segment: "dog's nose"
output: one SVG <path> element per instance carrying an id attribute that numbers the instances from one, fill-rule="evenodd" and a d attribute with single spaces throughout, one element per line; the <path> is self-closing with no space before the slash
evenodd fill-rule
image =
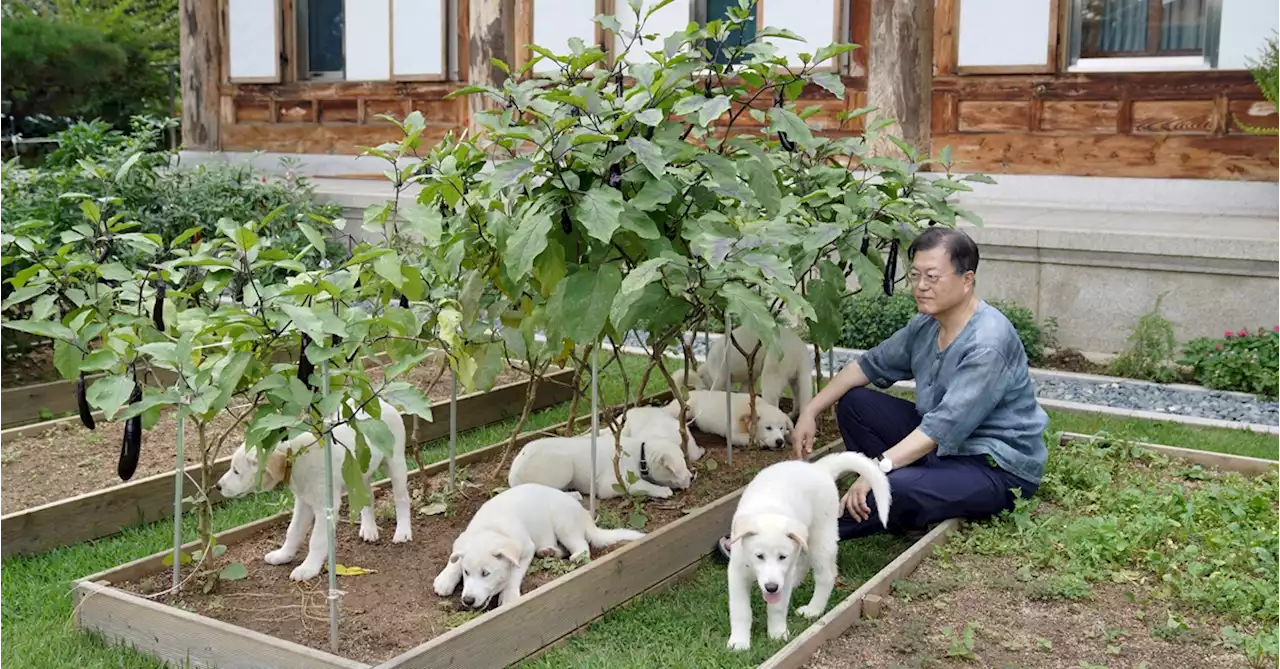
<path id="1" fill-rule="evenodd" d="M 473 606 L 476 600 L 473 596 L 463 596 L 462 599 L 463 604 L 467 606 Z"/>
<path id="2" fill-rule="evenodd" d="M 771 594 L 777 592 L 779 588 L 779 585 L 775 583 L 767 583 L 764 585 L 765 591 Z"/>
<path id="3" fill-rule="evenodd" d="M 776 438 L 774 444 L 775 442 L 775 447 L 780 447 L 784 444 L 784 440 L 781 438 Z"/>

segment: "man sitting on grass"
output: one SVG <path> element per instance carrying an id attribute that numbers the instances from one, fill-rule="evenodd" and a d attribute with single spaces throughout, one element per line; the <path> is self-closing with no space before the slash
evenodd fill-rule
<path id="1" fill-rule="evenodd" d="M 978 246 L 962 231 L 932 227 L 920 234 L 907 250 L 911 268 L 908 275 L 920 313 L 908 324 L 838 373 L 813 399 L 799 417 L 791 435 L 797 459 L 812 453 L 818 416 L 838 401 L 836 418 L 846 448 L 878 459 L 893 488 L 888 530 L 914 532 L 951 517 L 984 518 L 1012 508 L 1017 495 L 1029 498 L 1038 488 L 1048 454 L 1042 438 L 1049 418 L 1038 404 L 1026 354 L 1015 329 L 1005 316 L 975 295 L 975 275 L 979 260 Z M 845 514 L 839 519 L 841 540 L 882 532 L 868 482 L 860 478 L 842 498 Z M 871 383 L 883 388 L 907 379 L 916 379 L 915 403 L 866 388 Z M 731 549 L 726 536 L 719 541 L 719 552 L 726 558 Z"/>

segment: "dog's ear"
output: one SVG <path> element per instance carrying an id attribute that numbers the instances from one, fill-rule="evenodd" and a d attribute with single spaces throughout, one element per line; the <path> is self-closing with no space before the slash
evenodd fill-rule
<path id="1" fill-rule="evenodd" d="M 284 480 L 287 466 L 287 454 L 279 451 L 274 451 L 268 457 L 264 467 L 261 487 L 265 491 L 273 488 Z"/>
<path id="2" fill-rule="evenodd" d="M 748 537 L 756 535 L 758 532 L 748 518 L 742 521 L 735 522 L 731 528 L 730 545 Z"/>
<path id="3" fill-rule="evenodd" d="M 521 556 L 521 547 L 519 543 L 513 540 L 509 540 L 504 542 L 493 554 L 494 557 L 507 560 L 514 566 L 519 565 Z"/>
<path id="4" fill-rule="evenodd" d="M 743 434 L 749 434 L 750 420 L 750 416 L 749 412 L 745 412 L 741 414 L 737 418 L 739 432 Z"/>
<path id="5" fill-rule="evenodd" d="M 448 561 L 450 564 L 454 564 L 458 562 L 464 555 L 460 552 L 454 552 L 450 557 Z"/>
<path id="6" fill-rule="evenodd" d="M 797 543 L 802 552 L 808 552 L 807 540 L 808 536 L 808 529 L 802 525 L 796 524 L 786 533 L 786 536 Z"/>

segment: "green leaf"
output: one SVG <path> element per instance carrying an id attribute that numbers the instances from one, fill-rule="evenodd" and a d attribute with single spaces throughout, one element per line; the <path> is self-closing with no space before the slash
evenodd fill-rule
<path id="1" fill-rule="evenodd" d="M 375 258 L 372 265 L 376 273 L 388 281 L 398 289 L 403 288 L 404 280 L 399 257 L 395 250 Z"/>
<path id="2" fill-rule="evenodd" d="M 313 309 L 295 304 L 282 304 L 279 308 L 286 313 L 297 329 L 307 334 L 314 340 L 323 338 L 324 330 L 323 322 Z"/>
<path id="3" fill-rule="evenodd" d="M 662 277 L 661 268 L 673 261 L 669 258 L 660 257 L 646 260 L 634 269 L 623 279 L 611 306 L 609 315 L 613 323 L 617 324 L 622 323 L 632 307 L 641 296 L 646 286 Z"/>
<path id="4" fill-rule="evenodd" d="M 418 387 L 406 382 L 392 382 L 384 388 L 381 397 L 394 406 L 403 414 L 412 414 L 429 421 L 433 421 L 431 402 Z"/>
<path id="5" fill-rule="evenodd" d="M 827 349 L 837 344 L 843 329 L 843 313 L 841 307 L 846 291 L 846 280 L 839 267 L 829 260 L 824 258 L 818 264 L 818 277 L 807 284 L 807 299 L 814 308 L 817 319 L 809 322 L 809 332 L 812 343 L 823 349 Z"/>
<path id="6" fill-rule="evenodd" d="M 782 107 L 774 107 L 769 110 L 770 128 L 771 132 L 785 132 L 789 139 L 804 147 L 812 145 L 814 140 L 812 132 L 802 119 L 792 112 Z"/>
<path id="7" fill-rule="evenodd" d="M 21 304 L 43 294 L 50 288 L 50 284 L 41 284 L 33 286 L 27 286 L 13 291 L 10 295 L 8 299 L 4 300 L 1 310 L 7 311 L 16 305 Z"/>
<path id="8" fill-rule="evenodd" d="M 831 93 L 838 99 L 844 99 L 845 93 L 845 86 L 839 75 L 833 72 L 820 72 L 812 75 L 812 81 Z"/>
<path id="9" fill-rule="evenodd" d="M 216 411 L 221 411 L 226 408 L 253 358 L 252 354 L 247 351 L 237 351 L 230 354 L 221 370 L 217 375 L 216 384 L 220 392 L 210 408 Z"/>
<path id="10" fill-rule="evenodd" d="M 984 174 L 977 173 L 973 173 L 960 178 L 964 181 L 995 185 L 997 183 L 994 179 Z"/>
<path id="11" fill-rule="evenodd" d="M 672 112 L 677 115 L 688 115 L 701 109 L 710 100 L 700 95 L 694 94 L 680 100 L 672 107 Z"/>
<path id="12" fill-rule="evenodd" d="M 506 242 L 506 250 L 504 257 L 508 275 L 514 281 L 521 281 L 530 273 L 535 260 L 548 245 L 548 235 L 552 227 L 552 219 L 545 210 L 539 209 L 522 219 L 515 231 Z"/>
<path id="13" fill-rule="evenodd" d="M 731 104 L 730 100 L 727 96 L 719 95 L 699 108 L 698 124 L 702 126 L 707 126 L 716 120 L 730 108 Z"/>
<path id="14" fill-rule="evenodd" d="M 15 321 L 4 321 L 3 326 L 12 329 L 54 339 L 60 339 L 68 341 L 75 341 L 75 334 L 70 329 L 58 322 L 52 321 L 19 320 Z"/>
<path id="15" fill-rule="evenodd" d="M 120 167 L 116 172 L 115 179 L 117 181 L 123 180 L 131 169 L 143 155 L 143 151 L 139 151 L 132 154 Z"/>
<path id="16" fill-rule="evenodd" d="M 387 458 L 392 457 L 395 442 L 395 438 L 386 423 L 379 419 L 356 419 L 355 428 L 368 442 L 372 448 L 376 448 Z"/>
<path id="17" fill-rule="evenodd" d="M 624 280 L 616 264 L 611 263 L 600 267 L 598 271 L 581 270 L 570 275 L 562 282 L 563 290 L 557 291 L 561 332 L 578 344 L 593 343 L 597 341 L 607 322 L 612 304 Z"/>
<path id="18" fill-rule="evenodd" d="M 132 378 L 125 376 L 107 376 L 96 381 L 87 389 L 86 396 L 90 405 L 95 408 L 102 410 L 107 420 L 113 420 L 122 407 L 126 404 L 136 385 Z"/>
<path id="19" fill-rule="evenodd" d="M 405 223 L 401 228 L 404 232 L 413 234 L 419 237 L 424 244 L 430 248 L 439 247 L 443 234 L 443 217 L 438 207 L 425 205 L 419 202 L 410 202 L 405 204 L 401 210 Z"/>
<path id="20" fill-rule="evenodd" d="M 627 203 L 620 220 L 622 228 L 632 232 L 642 239 L 651 240 L 661 239 L 662 235 L 651 217 L 636 207 L 633 201 Z"/>
<path id="21" fill-rule="evenodd" d="M 55 340 L 54 345 L 54 366 L 64 379 L 72 379 L 77 377 L 82 356 L 81 351 L 72 344 L 62 340 Z"/>
<path id="22" fill-rule="evenodd" d="M 769 350 L 775 350 L 778 339 L 777 333 L 778 325 L 766 302 L 760 295 L 740 283 L 727 283 L 722 290 L 727 301 L 729 313 L 734 316 L 734 326 L 745 325 L 754 333 L 758 333 L 765 348 Z"/>
<path id="23" fill-rule="evenodd" d="M 347 490 L 349 516 L 354 520 L 365 506 L 369 505 L 371 501 L 371 492 L 365 483 L 363 474 L 355 455 L 346 450 L 341 469 L 343 481 Z"/>
<path id="24" fill-rule="evenodd" d="M 490 187 L 497 190 L 516 184 L 524 174 L 530 171 L 534 166 L 533 162 L 526 158 L 511 158 L 496 165 L 488 180 Z"/>
<path id="25" fill-rule="evenodd" d="M 218 574 L 219 580 L 231 581 L 242 580 L 248 577 L 247 567 L 242 563 L 237 562 L 226 565 Z"/>
<path id="26" fill-rule="evenodd" d="M 747 180 L 752 192 L 765 210 L 769 217 L 777 216 L 781 208 L 781 202 L 782 198 L 774 171 L 761 159 L 752 160 L 747 174 Z"/>
<path id="27" fill-rule="evenodd" d="M 606 185 L 598 184 L 586 192 L 574 208 L 573 219 L 584 226 L 589 236 L 605 243 L 609 243 L 620 224 L 619 218 L 623 210 L 624 202 L 619 191 Z M 547 228 L 551 227 L 548 219 Z"/>
<path id="28" fill-rule="evenodd" d="M 297 225 L 309 242 L 311 246 L 323 257 L 326 252 L 326 245 L 325 240 L 321 233 L 308 223 L 298 220 Z"/>
<path id="29" fill-rule="evenodd" d="M 852 260 L 852 267 L 854 275 L 857 277 L 860 290 L 870 290 L 879 285 L 883 278 L 883 273 L 870 258 L 858 252 Z"/>
<path id="30" fill-rule="evenodd" d="M 664 115 L 660 109 L 647 109 L 635 115 L 634 118 L 637 122 L 653 127 L 658 126 L 664 119 Z"/>
<path id="31" fill-rule="evenodd" d="M 566 275 L 567 271 L 566 260 L 563 246 L 558 243 L 548 245 L 547 250 L 536 258 L 533 267 L 533 275 L 539 283 L 543 297 L 549 297 Z"/>
<path id="32" fill-rule="evenodd" d="M 662 179 L 665 173 L 666 161 L 659 147 L 642 137 L 631 137 L 626 141 L 627 146 L 631 148 L 636 157 L 656 179 Z"/>
<path id="33" fill-rule="evenodd" d="M 119 363 L 119 358 L 114 350 L 106 349 L 99 349 L 84 357 L 79 366 L 79 371 L 90 372 L 105 370 L 115 367 Z"/>

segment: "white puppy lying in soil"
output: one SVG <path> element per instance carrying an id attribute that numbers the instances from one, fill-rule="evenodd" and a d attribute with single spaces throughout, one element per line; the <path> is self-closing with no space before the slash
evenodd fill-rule
<path id="1" fill-rule="evenodd" d="M 755 357 L 754 372 L 760 383 L 760 396 L 773 406 L 779 406 L 784 388 L 789 386 L 794 399 L 793 416 L 798 415 L 813 398 L 813 368 L 811 348 L 790 328 L 780 326 L 777 331 L 782 343 L 783 355 L 777 358 L 762 347 Z M 730 360 L 730 381 L 744 389 L 748 381 L 747 359 L 737 347 L 750 354 L 760 339 L 744 325 L 733 330 L 733 338 L 737 346 L 723 335 L 711 345 L 704 363 L 686 379 L 682 369 L 675 377 L 678 384 L 690 386 L 695 389 L 723 390 L 731 388 L 724 378 L 724 357 L 727 350 Z"/>
<path id="2" fill-rule="evenodd" d="M 464 605 L 475 610 L 485 609 L 496 594 L 500 605 L 512 604 L 520 598 L 523 579 L 534 557 L 566 557 L 577 562 L 589 557 L 589 546 L 604 548 L 620 542 L 641 539 L 644 533 L 628 529 L 600 529 L 594 523 L 589 512 L 570 494 L 539 484 L 528 483 L 514 486 L 492 498 L 479 508 L 462 534 L 454 541 L 449 561 L 434 580 L 434 590 L 441 597 L 452 595 L 460 580 L 463 585 L 461 600 Z"/>
<path id="3" fill-rule="evenodd" d="M 625 414 L 621 432 L 624 438 L 641 438 L 663 439 L 677 443 L 681 442 L 681 429 L 677 411 L 675 416 L 662 407 L 637 407 L 629 410 Z M 685 447 L 690 461 L 697 461 L 705 454 L 705 450 L 697 445 L 690 433 Z"/>
<path id="4" fill-rule="evenodd" d="M 693 418 L 693 422 L 700 431 L 724 437 L 736 446 L 746 446 L 749 442 L 750 396 L 746 393 L 731 393 L 731 411 L 726 424 L 725 391 L 694 390 L 689 392 L 686 403 Z M 757 396 L 756 405 L 757 420 L 755 434 L 758 442 L 766 449 L 778 449 L 784 446 L 794 425 L 790 417 L 775 405 L 769 403 Z M 678 401 L 672 400 L 664 409 L 670 415 L 679 417 L 680 407 Z"/>
<path id="5" fill-rule="evenodd" d="M 754 574 L 766 604 L 768 638 L 781 641 L 788 638 L 787 617 L 791 594 L 813 568 L 815 587 L 811 601 L 795 612 L 808 619 L 817 618 L 824 612 L 834 585 L 837 569 L 838 518 L 840 513 L 840 495 L 835 481 L 846 473 L 855 472 L 870 479 L 879 517 L 886 526 L 891 500 L 888 479 L 875 462 L 858 452 L 845 452 L 828 455 L 813 463 L 794 459 L 770 465 L 759 472 L 743 492 L 732 521 L 730 545 L 742 542 L 731 550 L 728 571 L 729 614 L 731 631 L 728 646 L 732 651 L 749 649 L 752 618 L 749 583 Z"/>
<path id="6" fill-rule="evenodd" d="M 591 436 L 541 438 L 528 443 L 513 460 L 508 477 L 508 485 L 514 487 L 524 483 L 538 483 L 560 490 L 573 490 L 590 495 L 592 477 L 595 477 L 595 493 L 598 499 L 609 499 L 623 494 L 614 487 L 617 481 L 613 468 L 615 448 L 613 432 L 602 429 L 597 439 L 597 459 L 594 473 L 591 466 Z M 692 484 L 692 475 L 686 463 L 678 441 L 673 442 L 664 438 L 623 438 L 620 470 L 625 480 L 634 480 L 625 493 L 642 492 L 651 497 L 664 498 L 672 496 L 673 489 L 686 489 Z"/>
<path id="7" fill-rule="evenodd" d="M 264 562 L 273 565 L 287 564 L 296 557 L 308 524 L 312 525 L 308 552 L 303 562 L 289 576 L 296 581 L 308 580 L 318 575 L 326 560 L 328 548 L 324 516 L 326 498 L 324 450 L 313 434 L 308 433 L 279 443 L 263 465 L 260 490 L 270 490 L 284 481 L 292 491 L 295 501 L 294 510 L 282 547 L 264 555 Z M 392 457 L 386 461 L 395 501 L 396 529 L 392 543 L 409 542 L 412 538 L 410 503 L 405 456 L 405 430 L 401 415 L 396 408 L 380 399 L 381 417 L 394 438 Z M 223 496 L 230 498 L 238 497 L 254 490 L 259 468 L 259 455 L 256 449 L 246 450 L 243 442 L 232 456 L 231 467 L 217 482 Z M 339 501 L 346 488 L 340 474 L 345 453 L 355 449 L 356 435 L 348 423 L 333 429 L 332 453 L 335 501 Z M 379 533 L 372 504 L 361 509 L 360 537 L 367 542 L 378 541 Z M 383 454 L 377 449 L 371 449 L 371 457 L 363 478 L 367 486 L 383 460 Z M 371 418 L 362 410 L 355 416 L 360 419 Z M 290 451 L 296 455 L 290 468 L 288 461 Z"/>

